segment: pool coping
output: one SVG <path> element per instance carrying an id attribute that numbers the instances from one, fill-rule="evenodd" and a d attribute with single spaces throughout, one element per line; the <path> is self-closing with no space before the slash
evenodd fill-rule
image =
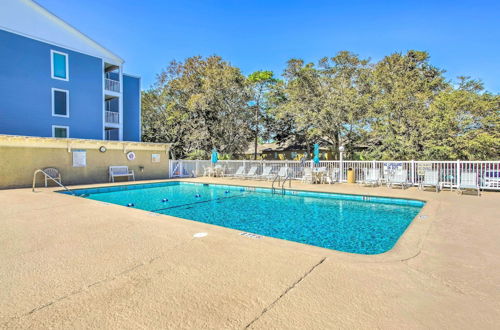
<path id="1" fill-rule="evenodd" d="M 334 193 L 319 189 L 320 185 L 312 185 L 303 189 L 287 189 L 296 191 L 363 196 L 413 200 L 425 203 L 418 213 L 403 232 L 393 247 L 388 251 L 378 254 L 366 255 L 347 252 L 320 247 L 298 242 L 262 235 L 264 239 L 277 240 L 291 244 L 300 244 L 301 248 L 311 250 L 312 253 L 326 253 L 346 261 L 357 262 L 367 262 L 365 263 L 404 261 L 419 255 L 426 236 L 435 218 L 435 214 L 439 206 L 439 201 L 431 200 L 391 196 L 343 193 Z M 235 186 L 243 186 L 240 184 L 236 184 L 212 182 L 211 178 L 172 178 L 172 179 L 119 182 L 81 185 L 72 186 L 70 190 L 88 189 L 97 188 L 131 185 L 139 185 L 156 183 L 175 182 L 186 182 L 202 184 L 207 184 Z M 199 221 L 191 220 L 134 208 L 134 210 L 161 217 L 169 217 L 174 219 L 199 223 Z M 270 181 L 262 181 L 248 180 L 248 184 L 244 187 L 269 188 L 262 184 Z M 207 225 L 228 230 L 239 235 L 244 232 L 240 230 L 206 223 Z M 61 193 L 60 187 L 47 188 L 54 192 L 58 192 L 59 195 L 70 197 L 79 197 L 65 193 Z M 117 207 L 126 207 L 121 205 L 110 203 L 105 203 Z"/>

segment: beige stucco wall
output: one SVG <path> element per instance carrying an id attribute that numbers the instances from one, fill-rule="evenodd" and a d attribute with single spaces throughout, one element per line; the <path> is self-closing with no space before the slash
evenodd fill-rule
<path id="1" fill-rule="evenodd" d="M 50 167 L 57 167 L 61 173 L 63 184 L 67 185 L 95 183 L 108 181 L 108 167 L 123 165 L 134 171 L 136 180 L 149 179 L 159 179 L 168 178 L 168 154 L 169 144 L 161 144 L 109 141 L 65 139 L 7 136 L 0 135 L 0 189 L 31 186 L 35 170 Z M 86 150 L 86 167 L 73 167 L 73 150 Z M 137 157 L 130 162 L 125 155 L 132 150 Z M 160 162 L 152 163 L 152 154 L 160 154 Z M 44 175 L 38 174 L 37 185 L 42 184 Z M 103 153 L 98 150 L 100 146 L 105 146 L 107 150 Z"/>

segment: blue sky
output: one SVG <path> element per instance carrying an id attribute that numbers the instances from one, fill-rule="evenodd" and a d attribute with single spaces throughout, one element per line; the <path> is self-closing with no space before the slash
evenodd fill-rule
<path id="1" fill-rule="evenodd" d="M 409 49 L 426 50 L 431 54 L 431 63 L 447 71 L 446 78 L 453 79 L 459 75 L 466 75 L 483 80 L 487 90 L 496 93 L 500 93 L 500 1 L 463 1 L 459 0 L 427 1 L 336 1 L 305 1 L 290 0 L 286 1 L 202 0 L 191 1 L 145 0 L 37 0 L 37 2 L 119 55 L 126 60 L 125 71 L 142 76 L 142 87 L 147 89 L 154 80 L 156 74 L 172 60 L 181 60 L 189 56 L 218 54 L 247 74 L 257 70 L 272 70 L 280 76 L 287 60 L 293 57 L 315 63 L 320 57 L 331 56 L 341 50 L 348 50 L 375 61 L 393 52 L 405 51 Z"/>

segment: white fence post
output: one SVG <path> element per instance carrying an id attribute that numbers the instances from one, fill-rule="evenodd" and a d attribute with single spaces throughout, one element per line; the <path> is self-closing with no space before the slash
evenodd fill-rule
<path id="1" fill-rule="evenodd" d="M 460 168 L 461 164 L 460 166 L 460 160 L 457 160 L 457 165 L 456 174 L 457 172 L 456 179 L 456 185 L 458 186 L 460 183 L 461 170 Z"/>
<path id="2" fill-rule="evenodd" d="M 411 182 L 413 186 L 415 183 L 415 161 L 413 160 L 411 160 Z"/>
<path id="3" fill-rule="evenodd" d="M 343 182 L 344 173 L 343 168 L 344 168 L 343 163 L 343 152 L 341 151 L 340 150 L 339 166 L 340 170 L 339 181 L 340 183 Z"/>

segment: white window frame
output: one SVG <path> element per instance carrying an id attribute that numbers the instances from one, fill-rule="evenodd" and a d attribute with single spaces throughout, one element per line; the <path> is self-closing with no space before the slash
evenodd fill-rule
<path id="1" fill-rule="evenodd" d="M 56 138 L 55 137 L 55 129 L 58 128 L 62 128 L 66 129 L 67 134 L 66 138 L 69 138 L 70 136 L 70 130 L 69 126 L 53 125 L 52 126 L 52 137 Z"/>
<path id="2" fill-rule="evenodd" d="M 51 95 L 52 101 L 52 116 L 55 117 L 59 117 L 68 118 L 70 117 L 69 110 L 70 107 L 69 106 L 70 98 L 69 91 L 67 90 L 55 88 L 52 88 L 51 91 L 52 97 Z M 55 104 L 54 99 L 55 91 L 64 92 L 66 93 L 66 115 L 62 115 L 58 114 L 55 113 Z"/>
<path id="3" fill-rule="evenodd" d="M 51 78 L 54 79 L 66 81 L 69 81 L 69 57 L 67 53 L 59 52 L 61 51 L 52 50 L 50 51 L 51 65 Z M 54 53 L 59 54 L 65 56 L 66 62 L 65 60 L 66 68 L 66 78 L 64 78 L 56 77 L 54 74 Z"/>

